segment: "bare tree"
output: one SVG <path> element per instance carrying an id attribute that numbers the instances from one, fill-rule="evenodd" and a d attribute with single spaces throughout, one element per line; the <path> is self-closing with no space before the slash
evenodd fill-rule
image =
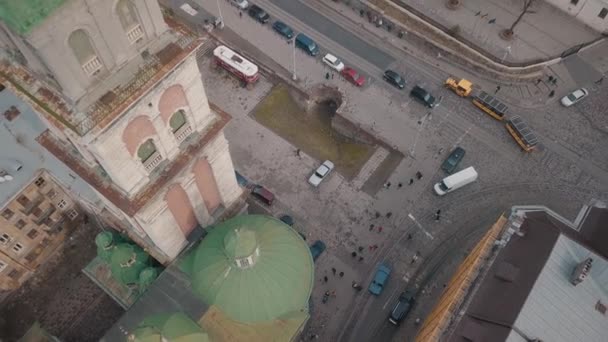
<path id="1" fill-rule="evenodd" d="M 506 38 L 508 39 L 512 38 L 512 37 L 514 33 L 514 29 L 520 22 L 524 16 L 526 14 L 531 13 L 535 13 L 535 11 L 530 9 L 530 7 L 537 1 L 535 0 L 523 0 L 523 6 L 522 10 L 517 18 L 513 23 L 510 28 L 503 30 L 501 35 Z"/>

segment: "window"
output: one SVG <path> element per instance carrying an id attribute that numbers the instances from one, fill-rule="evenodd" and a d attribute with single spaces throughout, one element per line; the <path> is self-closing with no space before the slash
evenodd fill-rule
<path id="1" fill-rule="evenodd" d="M 68 41 L 68 45 L 83 70 L 88 76 L 92 76 L 101 70 L 103 66 L 100 59 L 98 57 L 91 41 L 87 33 L 83 29 L 78 29 L 70 34 Z"/>
<path id="2" fill-rule="evenodd" d="M 2 216 L 7 220 L 9 220 L 13 217 L 14 213 L 14 212 L 9 209 L 5 209 L 2 213 Z"/>
<path id="3" fill-rule="evenodd" d="M 16 224 L 15 223 L 16 228 L 21 229 L 26 226 L 26 222 L 24 220 L 20 219 L 19 219 Z"/>
<path id="4" fill-rule="evenodd" d="M 605 19 L 608 14 L 608 9 L 606 8 L 601 8 L 603 9 L 599 12 L 598 17 L 602 18 L 600 19 Z"/>
<path id="5" fill-rule="evenodd" d="M 53 199 L 55 198 L 57 194 L 55 190 L 51 189 L 47 194 L 48 198 L 52 200 Z"/>
<path id="6" fill-rule="evenodd" d="M 11 241 L 11 238 L 8 234 L 4 233 L 1 235 L 0 236 L 0 243 L 5 244 L 3 245 L 9 244 L 7 243 Z"/>
<path id="7" fill-rule="evenodd" d="M 173 115 L 170 119 L 169 123 L 173 133 L 174 133 L 180 129 L 186 122 L 185 114 L 184 110 L 181 109 L 176 112 Z"/>
<path id="8" fill-rule="evenodd" d="M 41 241 L 40 245 L 43 247 L 45 247 L 49 245 L 50 241 L 50 239 L 46 238 L 45 238 Z"/>
<path id="9" fill-rule="evenodd" d="M 35 182 L 35 185 L 39 187 L 42 187 L 45 183 L 45 179 L 43 177 L 39 177 Z"/>
<path id="10" fill-rule="evenodd" d="M 24 207 L 26 207 L 30 202 L 29 198 L 27 198 L 24 194 L 17 199 L 17 202 L 23 206 Z"/>
<path id="11" fill-rule="evenodd" d="M 78 212 L 75 210 L 73 209 L 68 212 L 68 216 L 70 220 L 74 220 L 78 215 Z"/>
<path id="12" fill-rule="evenodd" d="M 20 278 L 20 272 L 15 269 L 14 269 L 7 275 L 11 278 L 16 280 Z"/>
<path id="13" fill-rule="evenodd" d="M 42 213 L 42 210 L 38 207 L 37 207 L 33 209 L 32 214 L 36 217 L 40 217 Z"/>
<path id="14" fill-rule="evenodd" d="M 576 6 L 578 4 L 579 0 L 571 0 L 570 2 L 571 4 Z"/>
<path id="15" fill-rule="evenodd" d="M 31 263 L 32 262 L 38 257 L 39 253 L 38 254 L 36 250 L 34 250 L 29 253 L 28 254 L 25 258 L 27 261 Z"/>
<path id="16" fill-rule="evenodd" d="M 67 202 L 65 200 L 61 199 L 57 204 L 57 205 L 60 209 L 64 209 L 67 205 Z"/>
<path id="17" fill-rule="evenodd" d="M 20 253 L 23 248 L 23 247 L 24 246 L 19 243 L 15 243 L 15 244 L 12 249 L 16 253 Z"/>
<path id="18" fill-rule="evenodd" d="M 138 148 L 137 154 L 141 161 L 144 162 L 148 159 L 156 152 L 156 148 L 154 143 L 152 139 L 149 139 Z"/>
<path id="19" fill-rule="evenodd" d="M 27 235 L 28 238 L 33 239 L 38 235 L 38 231 L 35 229 L 33 229 L 29 231 Z"/>
<path id="20" fill-rule="evenodd" d="M 4 261 L 0 260 L 0 272 L 2 272 L 7 266 L 7 265 Z"/>

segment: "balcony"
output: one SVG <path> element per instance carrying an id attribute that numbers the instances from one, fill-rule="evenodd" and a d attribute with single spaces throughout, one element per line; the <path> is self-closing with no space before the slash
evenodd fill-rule
<path id="1" fill-rule="evenodd" d="M 175 137 L 179 144 L 180 143 L 186 139 L 187 137 L 191 135 L 193 131 L 192 126 L 188 123 L 186 123 L 176 131 L 175 130 L 174 135 Z"/>
<path id="2" fill-rule="evenodd" d="M 99 58 L 95 55 L 94 56 L 90 58 L 87 62 L 82 65 L 82 68 L 88 76 L 92 76 L 94 74 L 102 68 L 102 64 Z"/>
<path id="3" fill-rule="evenodd" d="M 152 155 L 143 162 L 144 167 L 148 173 L 149 172 L 150 172 L 160 164 L 162 160 L 162 158 L 161 154 L 157 151 L 155 151 Z"/>
<path id="4" fill-rule="evenodd" d="M 127 37 L 130 44 L 132 44 L 136 43 L 139 39 L 143 37 L 144 33 L 142 28 L 141 25 L 137 24 L 137 25 L 131 28 L 127 33 Z"/>

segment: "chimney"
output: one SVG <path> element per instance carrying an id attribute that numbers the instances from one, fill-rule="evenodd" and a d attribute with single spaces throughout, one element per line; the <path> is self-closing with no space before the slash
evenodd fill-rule
<path id="1" fill-rule="evenodd" d="M 571 283 L 575 286 L 582 282 L 587 276 L 589 273 L 592 265 L 593 259 L 591 258 L 587 258 L 587 259 L 577 265 L 573 271 L 571 278 Z"/>

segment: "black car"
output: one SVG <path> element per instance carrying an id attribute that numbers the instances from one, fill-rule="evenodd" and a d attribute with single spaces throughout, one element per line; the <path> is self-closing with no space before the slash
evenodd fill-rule
<path id="1" fill-rule="evenodd" d="M 423 88 L 418 85 L 414 86 L 409 95 L 423 104 L 430 108 L 432 108 L 436 106 L 436 99 L 427 91 Z"/>
<path id="2" fill-rule="evenodd" d="M 286 38 L 289 39 L 293 38 L 294 34 L 294 33 L 291 27 L 281 21 L 275 21 L 272 26 L 275 31 Z"/>
<path id="3" fill-rule="evenodd" d="M 386 70 L 384 73 L 383 77 L 387 82 L 400 89 L 404 88 L 406 83 L 404 79 L 397 72 L 390 70 Z"/>
<path id="4" fill-rule="evenodd" d="M 408 314 L 411 310 L 413 306 L 415 301 L 412 294 L 407 291 L 401 294 L 398 301 L 391 312 L 389 316 L 389 321 L 393 324 L 398 325 Z"/>
<path id="5" fill-rule="evenodd" d="M 458 164 L 460 163 L 463 158 L 465 154 L 465 150 L 464 149 L 460 147 L 456 147 L 449 155 L 446 159 L 441 165 L 441 169 L 450 174 L 454 172 Z"/>
<path id="6" fill-rule="evenodd" d="M 269 14 L 264 11 L 263 9 L 256 5 L 251 5 L 251 6 L 248 11 L 248 14 L 253 18 L 259 22 L 263 24 L 269 22 L 270 18 Z"/>

